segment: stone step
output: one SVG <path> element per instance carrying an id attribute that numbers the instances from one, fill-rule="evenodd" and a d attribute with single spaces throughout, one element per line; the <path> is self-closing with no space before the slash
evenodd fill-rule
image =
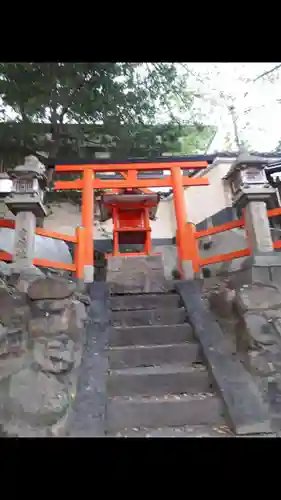
<path id="1" fill-rule="evenodd" d="M 182 324 L 166 325 L 142 326 L 134 326 L 129 328 L 119 327 L 111 328 L 109 336 L 109 346 L 132 346 L 136 345 L 140 346 L 151 345 L 162 345 L 183 343 L 187 341 L 194 341 L 193 332 L 192 327 L 187 323 Z"/>
<path id="2" fill-rule="evenodd" d="M 181 324 L 185 323 L 187 317 L 185 309 L 183 308 L 171 309 L 142 310 L 128 311 L 112 311 L 111 316 L 111 324 L 116 327 L 121 326 L 125 326 L 129 327 L 133 326 L 156 325 L 168 325 Z"/>
<path id="3" fill-rule="evenodd" d="M 109 359 L 109 365 L 111 369 L 118 369 L 136 367 L 144 367 L 169 363 L 193 363 L 201 361 L 198 344 L 194 343 L 186 343 L 182 344 L 157 345 L 137 346 L 139 345 L 111 348 L 108 353 Z"/>
<path id="4" fill-rule="evenodd" d="M 114 370 L 110 371 L 107 382 L 107 388 L 109 396 L 131 396 L 138 395 L 149 396 L 169 394 L 196 394 L 202 392 L 211 392 L 211 387 L 208 373 L 204 367 L 200 366 L 188 366 L 173 364 L 175 365 L 167 365 L 148 367 L 129 368 L 121 370 Z"/>
<path id="5" fill-rule="evenodd" d="M 108 259 L 107 265 L 107 269 L 108 273 L 110 272 L 127 273 L 134 272 L 145 273 L 145 270 L 149 275 L 149 272 L 155 271 L 163 271 L 163 263 L 161 255 L 152 255 L 150 256 L 115 256 Z"/>
<path id="6" fill-rule="evenodd" d="M 203 394 L 183 396 L 173 396 L 169 395 L 161 397 L 154 397 L 146 398 L 142 397 L 128 398 L 122 398 L 118 397 L 109 399 L 107 409 L 107 432 L 114 432 L 141 427 L 155 428 L 168 427 L 175 427 L 189 425 L 225 425 L 222 403 L 217 397 L 210 393 L 208 394 Z"/>
<path id="7" fill-rule="evenodd" d="M 127 294 L 138 295 L 144 293 L 162 293 L 163 295 L 175 291 L 174 283 L 172 281 L 160 280 L 146 280 L 142 283 L 139 278 L 136 278 L 132 284 L 126 283 L 127 284 L 115 282 L 109 282 L 109 289 L 111 294 Z"/>
<path id="8" fill-rule="evenodd" d="M 134 310 L 147 309 L 145 310 L 161 308 L 163 309 L 168 308 L 178 308 L 180 304 L 180 299 L 179 295 L 175 293 L 159 294 L 152 294 L 146 293 L 148 294 L 126 295 L 115 295 L 110 298 L 110 308 L 115 311 L 122 310 Z"/>
<path id="9" fill-rule="evenodd" d="M 118 437 L 141 438 L 179 438 L 202 437 L 216 437 L 220 438 L 231 437 L 235 437 L 227 425 L 214 426 L 200 425 L 195 425 L 193 426 L 171 427 L 156 428 L 158 429 L 148 428 L 134 428 L 130 430 L 121 432 L 114 433 L 109 437 Z"/>

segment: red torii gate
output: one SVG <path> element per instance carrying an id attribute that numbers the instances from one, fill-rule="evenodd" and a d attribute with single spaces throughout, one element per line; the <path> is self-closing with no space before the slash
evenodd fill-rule
<path id="1" fill-rule="evenodd" d="M 204 169 L 209 165 L 206 161 L 172 161 L 142 162 L 138 163 L 137 161 L 129 163 L 109 163 L 56 165 L 55 171 L 58 173 L 81 172 L 82 178 L 70 181 L 55 181 L 55 190 L 82 190 L 82 225 L 84 228 L 85 237 L 84 266 L 93 268 L 94 264 L 94 240 L 93 236 L 94 220 L 94 201 L 93 190 L 98 189 L 124 189 L 160 187 L 171 187 L 174 195 L 174 202 L 177 225 L 177 236 L 176 241 L 178 253 L 179 270 L 182 274 L 181 262 L 186 261 L 190 261 L 195 262 L 196 248 L 196 243 L 193 233 L 193 229 L 192 225 L 187 223 L 187 215 L 184 194 L 184 187 L 197 186 L 205 186 L 209 184 L 208 179 L 204 177 L 196 178 L 182 176 L 181 170 Z M 138 172 L 149 171 L 162 171 L 164 170 L 170 170 L 170 176 L 152 178 L 138 178 Z M 113 179 L 107 180 L 96 178 L 95 175 L 98 172 L 117 172 L 121 174 L 124 179 Z"/>

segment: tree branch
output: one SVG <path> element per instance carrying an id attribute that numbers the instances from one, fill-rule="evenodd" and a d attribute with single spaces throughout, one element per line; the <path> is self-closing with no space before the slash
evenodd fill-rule
<path id="1" fill-rule="evenodd" d="M 257 76 L 253 81 L 253 83 L 254 83 L 260 79 L 266 76 L 267 76 L 278 69 L 281 68 L 281 64 L 278 64 L 271 69 L 267 71 L 262 73 L 262 74 Z"/>

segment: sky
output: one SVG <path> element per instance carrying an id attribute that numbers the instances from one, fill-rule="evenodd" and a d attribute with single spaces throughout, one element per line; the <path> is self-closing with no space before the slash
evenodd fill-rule
<path id="1" fill-rule="evenodd" d="M 274 150 L 281 139 L 281 104 L 276 101 L 281 98 L 281 69 L 272 74 L 273 82 L 266 78 L 261 79 L 253 84 L 253 80 L 258 76 L 274 67 L 277 63 L 198 63 L 186 64 L 191 70 L 198 74 L 199 78 L 187 78 L 188 86 L 193 86 L 194 90 L 206 93 L 206 98 L 197 101 L 198 112 L 202 114 L 204 122 L 218 126 L 218 132 L 209 150 L 210 154 L 216 150 L 224 150 L 225 138 L 228 132 L 233 139 L 233 125 L 226 105 L 233 102 L 238 117 L 237 122 L 239 134 L 242 140 L 247 140 L 253 149 L 260 152 L 268 152 Z M 224 92 L 225 98 L 220 97 L 220 91 Z M 244 97 L 245 92 L 249 94 Z"/>

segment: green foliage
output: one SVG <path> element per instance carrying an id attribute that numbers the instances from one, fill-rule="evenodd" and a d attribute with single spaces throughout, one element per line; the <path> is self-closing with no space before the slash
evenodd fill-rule
<path id="1" fill-rule="evenodd" d="M 173 107 L 178 99 L 187 110 L 192 104 L 192 93 L 185 90 L 184 81 L 178 74 L 174 63 L 139 64 L 131 63 L 59 63 L 0 63 L 0 95 L 5 105 L 10 107 L 16 115 L 16 122 L 23 124 L 19 138 L 12 130 L 15 126 L 11 121 L 9 131 L 15 136 L 15 144 L 32 149 L 37 148 L 48 152 L 49 156 L 54 158 L 64 149 L 72 150 L 79 154 L 86 144 L 95 144 L 95 134 L 101 136 L 103 147 L 111 147 L 113 142 L 121 152 L 130 152 L 131 147 L 150 150 L 154 148 L 155 134 L 151 135 L 151 126 L 157 124 L 157 111 L 166 112 L 174 125 Z M 39 136 L 33 133 L 36 122 L 48 124 L 48 132 Z M 85 134 L 86 125 L 91 125 L 91 134 Z"/>
<path id="2" fill-rule="evenodd" d="M 158 156 L 164 153 L 175 154 L 187 154 L 203 152 L 213 132 L 212 128 L 192 122 L 193 93 L 187 89 L 186 75 L 181 78 L 174 63 L 83 63 L 58 62 L 38 63 L 0 63 L 0 94 L 3 104 L 0 128 L 0 158 L 11 167 L 16 165 L 27 154 L 37 154 L 41 160 L 40 152 L 44 152 L 49 157 L 48 164 L 61 160 L 72 161 L 80 159 L 92 159 L 98 151 L 109 151 L 112 157 L 145 157 Z M 190 110 L 190 120 L 186 123 L 179 123 L 173 114 L 180 109 L 186 111 Z M 164 113 L 168 122 L 159 124 Z M 70 195 L 75 198 L 75 192 Z"/>

